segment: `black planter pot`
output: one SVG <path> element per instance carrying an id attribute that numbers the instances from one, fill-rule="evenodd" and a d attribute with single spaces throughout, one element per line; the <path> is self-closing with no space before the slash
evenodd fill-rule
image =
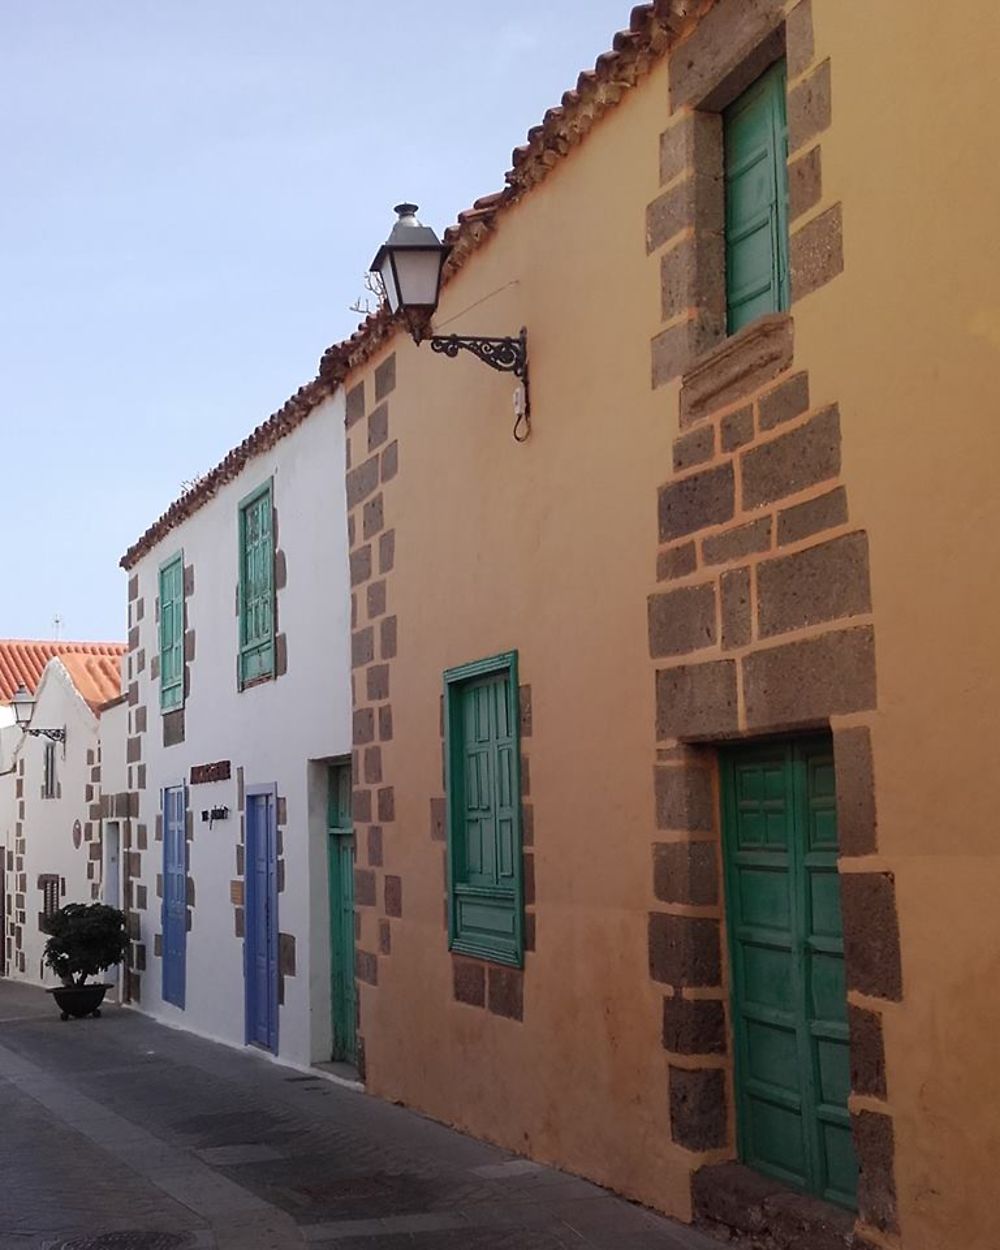
<path id="1" fill-rule="evenodd" d="M 61 1011 L 61 1017 L 64 1022 L 71 1017 L 80 1018 L 90 1015 L 98 1018 L 101 1014 L 100 1007 L 109 986 L 103 983 L 81 985 L 61 986 L 48 989 L 47 992 L 53 995 L 56 1003 Z"/>

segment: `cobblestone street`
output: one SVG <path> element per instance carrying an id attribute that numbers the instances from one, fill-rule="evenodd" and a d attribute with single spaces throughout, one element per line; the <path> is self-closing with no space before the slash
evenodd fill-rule
<path id="1" fill-rule="evenodd" d="M 43 991 L 0 980 L 0 1250 L 198 1250 L 274 1250 L 303 1245 L 351 1250 L 458 1248 L 473 1250 L 559 1250 L 564 1247 L 648 1250 L 713 1250 L 717 1242 L 629 1204 L 578 1178 L 540 1167 L 341 1085 L 157 1025 L 138 1014 L 109 1005 L 101 1019 L 62 1023 Z"/>

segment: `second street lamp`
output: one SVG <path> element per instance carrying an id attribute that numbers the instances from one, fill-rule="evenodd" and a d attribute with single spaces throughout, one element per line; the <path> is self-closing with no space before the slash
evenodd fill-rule
<path id="1" fill-rule="evenodd" d="M 23 729 L 27 726 L 31 719 L 35 703 L 35 700 L 22 681 L 11 696 L 11 702 L 17 726 Z"/>
<path id="2" fill-rule="evenodd" d="M 42 735 L 52 741 L 65 743 L 66 737 L 65 727 L 52 729 L 38 728 L 29 728 L 36 702 L 35 698 L 27 689 L 22 681 L 13 694 L 10 701 L 13 708 L 16 725 L 26 734 L 37 737 Z"/>

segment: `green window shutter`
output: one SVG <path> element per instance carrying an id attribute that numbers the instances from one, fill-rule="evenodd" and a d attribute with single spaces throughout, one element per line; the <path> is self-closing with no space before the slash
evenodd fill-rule
<path id="1" fill-rule="evenodd" d="M 725 216 L 727 315 L 728 330 L 731 334 L 761 315 L 789 307 L 787 141 L 784 61 L 779 61 L 763 75 L 725 111 L 723 120 L 725 155 Z"/>
<path id="2" fill-rule="evenodd" d="M 523 960 L 523 918 L 517 664 L 514 652 L 447 671 L 445 681 L 448 776 L 448 811 L 450 931 L 451 949 L 520 967 Z"/>
<path id="3" fill-rule="evenodd" d="M 328 830 L 340 833 L 350 833 L 353 828 L 351 763 L 347 762 L 332 765 L 329 770 L 328 809 Z"/>
<path id="4" fill-rule="evenodd" d="M 184 700 L 184 624 L 183 553 L 179 553 L 161 566 L 159 573 L 160 622 L 159 627 L 160 677 L 160 710 L 168 710 L 181 706 Z"/>
<path id="5" fill-rule="evenodd" d="M 240 616 L 239 620 L 240 676 L 242 684 L 271 675 L 274 669 L 273 615 L 274 611 L 274 556 L 271 485 L 269 481 L 241 503 L 239 511 L 240 561 Z"/>

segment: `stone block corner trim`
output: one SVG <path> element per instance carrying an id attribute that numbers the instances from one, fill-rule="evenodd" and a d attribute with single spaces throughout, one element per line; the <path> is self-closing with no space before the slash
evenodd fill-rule
<path id="1" fill-rule="evenodd" d="M 844 923 L 845 956 L 848 988 L 873 997 L 900 1002 L 903 995 L 902 971 L 894 876 L 888 872 L 848 873 L 840 874 L 841 895 Z"/>
<path id="2" fill-rule="evenodd" d="M 689 1069 L 671 1065 L 669 1069 L 669 1113 L 672 1139 L 679 1145 L 693 1151 L 717 1149 L 725 1145 L 727 1129 L 726 1074 L 721 1068 Z"/>

